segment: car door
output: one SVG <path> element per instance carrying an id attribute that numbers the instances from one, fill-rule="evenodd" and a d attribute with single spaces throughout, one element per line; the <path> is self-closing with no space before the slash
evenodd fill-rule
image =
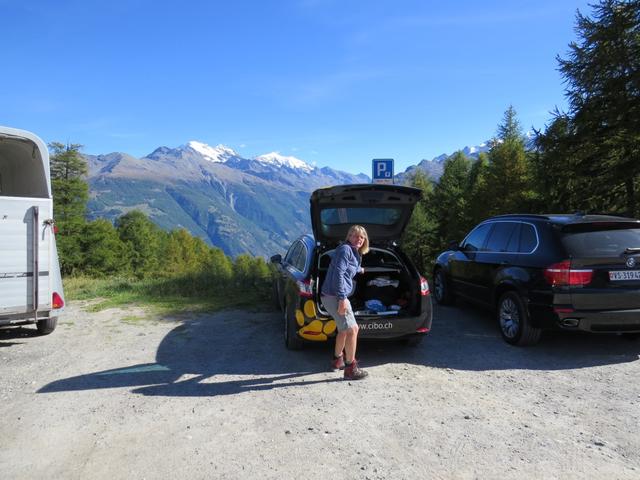
<path id="1" fill-rule="evenodd" d="M 483 249 L 477 253 L 473 278 L 474 288 L 478 301 L 488 305 L 493 304 L 493 292 L 495 287 L 502 282 L 509 281 L 509 273 L 517 255 L 517 241 L 519 233 L 519 223 L 514 221 L 494 221 Z"/>
<path id="2" fill-rule="evenodd" d="M 276 264 L 279 271 L 277 282 L 278 297 L 282 307 L 286 290 L 292 288 L 292 283 L 294 286 L 296 280 L 295 275 L 296 269 L 294 268 L 294 264 L 298 259 L 303 248 L 303 244 L 300 240 L 296 240 L 290 247 L 281 263 Z"/>
<path id="3" fill-rule="evenodd" d="M 479 225 L 471 231 L 463 241 L 458 249 L 448 258 L 449 271 L 455 294 L 474 300 L 482 297 L 478 290 L 478 282 L 479 271 L 476 262 L 478 254 L 484 247 L 489 232 L 491 228 L 491 223 L 484 223 Z"/>

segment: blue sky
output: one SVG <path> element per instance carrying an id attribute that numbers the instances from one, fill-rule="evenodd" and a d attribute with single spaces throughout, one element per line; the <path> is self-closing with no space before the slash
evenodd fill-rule
<path id="1" fill-rule="evenodd" d="M 54 1 L 0 0 L 0 39 L 4 45 L 0 88 L 0 124 L 33 131 L 46 141 L 82 143 L 87 154 L 123 152 L 142 157 L 160 146 L 176 147 L 194 139 L 212 145 L 225 144 L 247 158 L 273 151 L 298 157 L 312 164 L 371 174 L 371 158 L 394 158 L 396 173 L 425 159 L 481 143 L 494 135 L 507 107 L 513 105 L 525 130 L 545 127 L 555 107 L 565 108 L 564 85 L 557 69 L 556 55 L 566 56 L 569 42 L 575 39 L 575 12 L 592 13 L 586 0 L 487 1 L 267 0 L 258 1 L 66 0 Z"/>

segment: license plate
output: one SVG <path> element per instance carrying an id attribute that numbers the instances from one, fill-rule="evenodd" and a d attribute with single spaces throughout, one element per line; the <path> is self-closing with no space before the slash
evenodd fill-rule
<path id="1" fill-rule="evenodd" d="M 634 270 L 630 271 L 609 271 L 609 279 L 612 281 L 636 280 L 640 280 L 640 270 Z"/>

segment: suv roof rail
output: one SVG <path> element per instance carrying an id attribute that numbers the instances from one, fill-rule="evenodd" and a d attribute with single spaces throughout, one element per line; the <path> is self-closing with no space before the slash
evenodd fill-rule
<path id="1" fill-rule="evenodd" d="M 488 220 L 496 218 L 529 218 L 548 219 L 550 215 L 536 214 L 523 213 L 521 214 L 508 214 L 496 215 L 487 219 Z"/>

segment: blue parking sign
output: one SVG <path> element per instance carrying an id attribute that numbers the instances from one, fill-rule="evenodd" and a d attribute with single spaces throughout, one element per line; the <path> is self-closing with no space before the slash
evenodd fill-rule
<path id="1" fill-rule="evenodd" d="M 372 177 L 373 183 L 386 184 L 393 184 L 393 159 L 372 159 Z"/>

